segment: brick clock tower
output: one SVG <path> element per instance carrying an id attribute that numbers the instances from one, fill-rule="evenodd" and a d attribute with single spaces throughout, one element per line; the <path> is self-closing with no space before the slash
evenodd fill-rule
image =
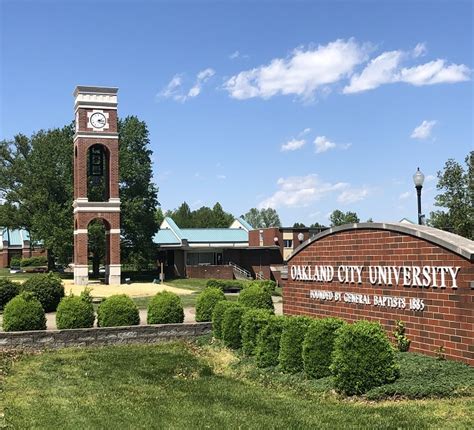
<path id="1" fill-rule="evenodd" d="M 120 284 L 121 273 L 120 254 L 120 210 L 119 187 L 119 156 L 117 118 L 117 88 L 77 86 L 74 92 L 75 104 L 74 167 L 74 279 L 75 285 L 86 285 L 88 281 L 88 227 L 91 222 L 102 222 L 105 229 L 105 273 L 106 283 L 115 285 Z"/>

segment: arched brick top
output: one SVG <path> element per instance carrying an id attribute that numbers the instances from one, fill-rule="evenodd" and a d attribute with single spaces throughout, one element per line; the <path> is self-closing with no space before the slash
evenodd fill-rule
<path id="1" fill-rule="evenodd" d="M 418 238 L 442 247 L 472 262 L 474 261 L 474 242 L 463 237 L 431 227 L 412 224 L 390 223 L 360 223 L 356 224 L 347 224 L 340 226 L 331 228 L 322 232 L 302 243 L 299 247 L 295 249 L 288 261 L 289 261 L 309 245 L 330 235 L 353 230 L 376 230 L 397 232 Z"/>

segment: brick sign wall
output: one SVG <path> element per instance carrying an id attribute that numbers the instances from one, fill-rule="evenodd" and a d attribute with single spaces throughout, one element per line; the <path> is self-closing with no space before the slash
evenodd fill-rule
<path id="1" fill-rule="evenodd" d="M 465 249 L 472 251 L 472 241 L 442 232 L 443 239 L 436 238 L 437 230 L 426 227 L 384 227 L 380 224 L 365 228 L 360 224 L 351 228 L 337 228 L 319 235 L 301 246 L 288 261 L 288 282 L 283 291 L 283 309 L 285 314 L 319 317 L 335 316 L 351 322 L 363 319 L 380 321 L 391 337 L 397 318 L 406 324 L 406 334 L 412 341 L 410 351 L 433 355 L 442 346 L 447 357 L 474 365 L 473 316 L 474 270 L 471 256 Z M 440 245 L 447 236 L 450 240 L 445 247 Z M 456 240 L 462 243 L 457 247 Z"/>

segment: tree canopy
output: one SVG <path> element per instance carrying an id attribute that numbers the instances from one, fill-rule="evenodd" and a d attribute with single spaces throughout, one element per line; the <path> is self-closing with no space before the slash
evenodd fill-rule
<path id="1" fill-rule="evenodd" d="M 254 229 L 262 228 L 277 227 L 281 227 L 281 222 L 278 214 L 276 210 L 272 208 L 256 209 L 258 208 L 251 208 L 246 214 L 242 216 Z"/>
<path id="2" fill-rule="evenodd" d="M 234 216 L 230 213 L 224 211 L 220 203 L 218 202 L 211 208 L 204 206 L 196 210 L 192 211 L 187 203 L 183 202 L 177 209 L 167 211 L 165 215 L 171 217 L 176 224 L 181 228 L 228 228 L 234 219 Z"/>
<path id="3" fill-rule="evenodd" d="M 431 212 L 429 222 L 431 226 L 452 232 L 470 239 L 474 239 L 474 151 L 472 151 L 465 157 L 466 168 L 453 159 L 449 159 L 445 164 L 443 170 L 437 173 L 438 180 L 437 189 L 440 193 L 435 198 L 435 205 L 445 209 Z"/>
<path id="4" fill-rule="evenodd" d="M 331 222 L 331 226 L 339 226 L 344 224 L 353 223 L 359 223 L 360 221 L 359 217 L 358 217 L 357 213 L 349 211 L 344 213 L 338 209 L 335 209 L 331 214 L 329 218 Z"/>

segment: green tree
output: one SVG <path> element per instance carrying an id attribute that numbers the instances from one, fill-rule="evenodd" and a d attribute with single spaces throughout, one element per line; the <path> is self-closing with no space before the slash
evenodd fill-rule
<path id="1" fill-rule="evenodd" d="M 162 210 L 161 207 L 158 207 L 156 210 L 155 215 L 155 219 L 157 226 L 160 226 L 164 219 L 165 215 L 164 215 Z"/>
<path id="2" fill-rule="evenodd" d="M 440 229 L 447 230 L 470 239 L 474 239 L 474 181 L 473 177 L 474 163 L 474 151 L 472 151 L 465 157 L 466 168 L 464 169 L 462 165 L 453 159 L 449 159 L 445 164 L 444 169 L 437 174 L 438 179 L 437 190 L 442 192 L 435 197 L 435 205 L 447 209 L 431 212 L 430 217 L 429 224 Z"/>
<path id="3" fill-rule="evenodd" d="M 228 228 L 234 219 L 234 216 L 230 213 L 225 212 L 219 202 L 214 205 L 212 209 L 206 206 L 204 206 L 192 212 L 187 202 L 183 202 L 177 209 L 171 211 L 167 211 L 165 215 L 171 217 L 180 228 Z"/>
<path id="4" fill-rule="evenodd" d="M 106 252 L 105 240 L 106 240 L 105 228 L 103 223 L 101 220 L 95 219 L 89 224 L 88 229 L 88 251 L 90 255 L 92 263 L 93 277 L 98 278 L 99 274 L 100 264 L 104 261 Z"/>
<path id="5" fill-rule="evenodd" d="M 228 228 L 234 219 L 233 215 L 225 212 L 219 202 L 218 202 L 213 206 L 212 210 L 213 226 L 215 228 Z"/>
<path id="6" fill-rule="evenodd" d="M 296 221 L 293 225 L 293 228 L 304 228 L 306 227 L 305 224 L 297 222 Z"/>
<path id="7" fill-rule="evenodd" d="M 41 241 L 48 252 L 50 269 L 54 265 L 54 256 L 62 262 L 67 262 L 72 255 L 73 241 L 73 214 L 72 202 L 73 196 L 72 169 L 73 139 L 74 129 L 72 124 L 62 128 L 35 133 L 29 138 L 21 134 L 14 137 L 12 141 L 0 141 L 0 193 L 4 200 L 0 208 L 0 225 L 12 228 L 24 228 L 28 230 L 33 241 Z"/>
<path id="8" fill-rule="evenodd" d="M 316 222 L 312 224 L 311 223 L 310 228 L 320 229 L 323 229 L 328 228 L 326 226 L 319 223 L 320 222 Z"/>
<path id="9" fill-rule="evenodd" d="M 272 208 L 268 208 L 259 210 L 256 208 L 251 208 L 246 214 L 242 216 L 244 219 L 256 229 L 261 228 L 277 227 L 281 227 L 281 222 L 278 214 L 276 210 Z"/>
<path id="10" fill-rule="evenodd" d="M 192 212 L 189 206 L 186 202 L 183 202 L 178 209 L 172 212 L 171 216 L 175 223 L 181 228 L 189 228 L 193 226 Z"/>
<path id="11" fill-rule="evenodd" d="M 154 252 L 153 237 L 159 227 L 155 214 L 158 203 L 157 196 L 159 191 L 153 181 L 153 176 L 151 156 L 152 152 L 149 148 L 149 133 L 145 122 L 141 121 L 136 116 L 129 116 L 119 122 L 120 189 L 121 207 L 121 223 L 122 237 L 121 244 L 123 259 L 139 269 L 146 267 L 150 261 Z"/>
<path id="12" fill-rule="evenodd" d="M 351 211 L 345 212 L 345 213 L 337 209 L 332 212 L 330 216 L 331 226 L 339 226 L 344 224 L 353 223 L 358 223 L 361 221 L 360 220 L 356 213 Z"/>

